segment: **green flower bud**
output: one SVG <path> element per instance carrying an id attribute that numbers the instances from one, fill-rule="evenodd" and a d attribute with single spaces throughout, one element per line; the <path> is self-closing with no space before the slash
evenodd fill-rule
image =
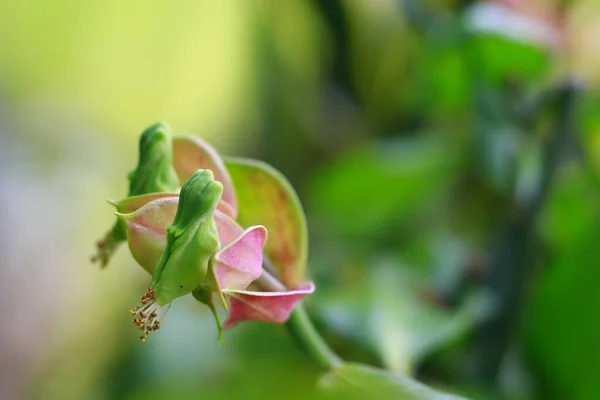
<path id="1" fill-rule="evenodd" d="M 155 268 L 149 290 L 142 298 L 142 305 L 132 310 L 132 314 L 139 317 L 132 320 L 145 333 L 139 338 L 144 342 L 149 332 L 159 328 L 161 318 L 164 317 L 163 310 L 176 298 L 192 292 L 203 285 L 207 274 L 210 260 L 219 249 L 219 237 L 214 217 L 214 213 L 223 193 L 223 185 L 215 180 L 213 174 L 210 170 L 197 170 L 184 184 L 181 189 L 177 211 L 173 222 L 167 229 L 167 244 Z"/>
<path id="2" fill-rule="evenodd" d="M 214 212 L 220 200 L 223 190 L 222 184 L 214 180 L 213 173 L 209 170 L 199 170 L 183 185 L 180 195 L 178 209 L 172 225 L 167 228 L 167 246 L 160 259 L 153 275 L 151 286 L 155 288 L 158 302 L 162 305 L 170 302 L 175 298 L 191 292 L 202 284 L 207 272 L 209 260 L 219 248 L 219 238 L 214 216 Z"/>
<path id="3" fill-rule="evenodd" d="M 167 124 L 162 121 L 144 130 L 140 138 L 139 147 L 139 160 L 136 169 L 129 174 L 130 185 L 129 190 L 129 197 L 161 192 L 175 192 L 179 186 L 178 177 L 172 165 L 173 151 L 171 130 Z M 97 245 L 97 253 L 92 258 L 92 262 L 98 261 L 102 267 L 106 266 L 119 245 L 127 239 L 125 223 L 121 220 L 117 220 L 113 227 Z M 125 211 L 118 208 L 119 213 Z"/>
<path id="4" fill-rule="evenodd" d="M 130 185 L 129 190 L 129 196 L 135 196 L 149 193 L 162 192 L 171 192 L 176 190 L 179 186 L 179 179 L 172 165 L 173 151 L 171 129 L 165 122 L 159 122 L 158 123 L 146 129 L 141 135 L 139 145 L 139 161 L 136 169 L 129 174 Z"/>

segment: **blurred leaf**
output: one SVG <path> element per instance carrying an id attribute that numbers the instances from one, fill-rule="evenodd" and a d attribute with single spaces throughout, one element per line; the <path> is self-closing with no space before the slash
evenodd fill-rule
<path id="1" fill-rule="evenodd" d="M 539 81 L 544 75 L 549 66 L 549 53 L 543 49 L 523 43 L 515 41 L 493 34 L 479 34 L 474 37 L 469 49 L 477 62 L 476 68 L 479 75 L 492 82 L 502 83 L 508 78 L 518 79 L 530 83 Z"/>
<path id="2" fill-rule="evenodd" d="M 311 205 L 320 220 L 331 224 L 336 234 L 343 236 L 377 237 L 379 230 L 384 231 L 386 226 L 412 216 L 418 210 L 437 201 L 452 182 L 452 176 L 456 169 L 461 148 L 460 144 L 455 142 L 448 143 L 441 137 L 420 137 L 422 138 L 383 142 L 359 147 L 342 155 L 329 166 L 320 171 L 315 177 L 311 193 Z"/>
<path id="3" fill-rule="evenodd" d="M 376 3 L 368 2 L 341 3 L 346 17 L 348 43 L 351 47 L 347 60 L 353 93 L 374 125 L 386 125 L 395 120 L 400 113 L 404 112 L 405 90 L 411 86 L 406 84 L 412 80 L 409 61 L 419 49 L 419 42 L 411 35 L 402 9 L 390 1 Z"/>
<path id="4" fill-rule="evenodd" d="M 531 202 L 534 197 L 538 194 L 540 189 L 542 178 L 543 148 L 538 141 L 533 140 L 530 136 L 524 142 L 517 160 L 515 190 L 515 197 L 517 202 L 521 204 L 527 204 Z"/>
<path id="5" fill-rule="evenodd" d="M 455 311 L 436 306 L 432 299 L 427 299 L 424 293 L 419 293 L 414 269 L 402 268 L 391 268 L 387 266 L 374 271 L 373 276 L 372 303 L 370 313 L 370 325 L 375 346 L 385 366 L 398 373 L 410 374 L 418 363 L 427 355 L 463 335 L 474 326 L 479 316 L 485 311 L 487 303 L 481 295 L 472 295 L 463 300 L 463 304 Z"/>
<path id="6" fill-rule="evenodd" d="M 308 238 L 305 216 L 299 200 L 293 188 L 284 176 L 267 164 L 258 161 L 239 158 L 226 158 L 225 163 L 232 177 L 238 198 L 239 210 L 238 222 L 243 226 L 263 225 L 269 230 L 269 236 L 265 248 L 266 253 L 285 285 L 291 288 L 297 287 L 303 281 L 306 267 Z"/>
<path id="7" fill-rule="evenodd" d="M 436 38 L 430 47 L 423 49 L 422 54 L 416 69 L 415 85 L 410 86 L 412 99 L 417 100 L 416 106 L 440 113 L 438 115 L 453 118 L 460 118 L 461 114 L 455 115 L 456 111 L 462 111 L 468 103 L 471 94 L 470 90 L 471 84 L 462 49 L 456 45 L 448 49 L 442 48 L 438 45 L 440 38 Z M 446 36 L 448 32 L 442 32 Z"/>
<path id="8" fill-rule="evenodd" d="M 582 100 L 580 104 L 580 111 L 577 116 L 582 134 L 580 139 L 582 143 L 582 150 L 586 157 L 586 161 L 593 170 L 597 181 L 600 181 L 600 109 L 598 105 L 600 102 L 600 93 L 593 93 L 592 95 L 582 96 Z"/>
<path id="9" fill-rule="evenodd" d="M 600 248 L 597 241 L 600 236 L 600 195 L 595 185 L 580 169 L 571 167 L 561 174 L 544 213 L 541 228 L 550 250 L 544 269 L 540 271 L 530 307 L 524 319 L 526 349 L 540 392 L 540 399 L 590 399 L 600 397 L 600 382 L 596 374 L 600 367 L 600 323 L 597 317 L 600 294 L 598 287 L 600 280 Z"/>
<path id="10" fill-rule="evenodd" d="M 481 171 L 485 179 L 487 184 L 500 193 L 505 193 L 511 189 L 515 174 L 515 165 L 519 152 L 521 132 L 513 126 L 490 123 L 480 125 L 477 134 L 477 139 L 479 139 L 479 155 L 483 167 Z"/>
<path id="11" fill-rule="evenodd" d="M 418 269 L 396 264 L 389 261 L 371 263 L 367 273 L 368 284 L 346 285 L 343 289 L 337 288 L 332 292 L 332 297 L 321 296 L 321 319 L 338 334 L 367 347 L 374 352 L 385 366 L 395 372 L 407 375 L 412 373 L 426 356 L 457 339 L 469 331 L 486 311 L 489 305 L 485 298 L 478 294 L 468 295 L 456 309 L 441 308 L 427 293 L 427 277 Z"/>
<path id="12" fill-rule="evenodd" d="M 359 364 L 343 364 L 322 377 L 319 383 L 321 391 L 327 399 L 386 400 L 459 400 L 464 398 L 457 396 L 439 392 L 421 383 L 406 377 L 395 376 L 385 371 Z"/>
<path id="13" fill-rule="evenodd" d="M 521 43 L 535 46 L 541 49 L 552 49 L 559 45 L 562 39 L 562 33 L 552 12 L 544 9 L 541 4 L 550 2 L 544 2 L 533 1 L 529 4 L 516 2 L 499 2 L 487 1 L 483 2 L 477 2 L 469 10 L 466 15 L 466 22 L 470 29 L 479 32 L 487 32 L 494 33 L 516 43 Z"/>

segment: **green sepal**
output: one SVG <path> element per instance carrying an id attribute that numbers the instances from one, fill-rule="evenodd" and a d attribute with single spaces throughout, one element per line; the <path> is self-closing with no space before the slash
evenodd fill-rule
<path id="1" fill-rule="evenodd" d="M 106 199 L 107 202 L 115 207 L 119 213 L 126 214 L 133 213 L 152 201 L 160 199 L 167 198 L 178 197 L 180 193 L 174 192 L 158 192 L 154 193 L 150 193 L 141 195 L 131 196 L 120 200 L 116 200 Z"/>
<path id="2" fill-rule="evenodd" d="M 167 229 L 167 245 L 160 258 L 154 271 L 151 286 L 156 292 L 156 299 L 160 305 L 164 305 L 176 298 L 191 292 L 202 285 L 207 274 L 209 262 L 219 247 L 219 237 L 214 217 L 214 212 L 220 200 L 223 189 L 222 184 L 214 180 L 212 172 L 208 170 L 198 170 L 184 184 L 181 189 L 177 211 L 173 222 Z"/>
<path id="3" fill-rule="evenodd" d="M 225 299 L 223 291 L 216 274 L 215 265 L 215 261 L 213 257 L 209 264 L 209 270 L 207 275 L 207 279 L 210 286 L 217 295 L 222 306 L 225 310 L 229 310 L 228 302 Z"/>

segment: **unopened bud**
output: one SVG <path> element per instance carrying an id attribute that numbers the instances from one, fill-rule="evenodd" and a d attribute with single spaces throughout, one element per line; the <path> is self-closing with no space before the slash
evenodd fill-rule
<path id="1" fill-rule="evenodd" d="M 172 164 L 173 155 L 172 142 L 172 135 L 169 127 L 166 123 L 160 122 L 144 130 L 140 138 L 139 147 L 139 160 L 136 169 L 129 174 L 130 185 L 129 192 L 129 197 L 162 192 L 175 192 L 180 184 Z M 119 245 L 127 239 L 126 226 L 123 221 L 117 220 L 110 231 L 97 244 L 97 253 L 91 258 L 92 262 L 99 262 L 102 267 L 106 266 Z M 117 212 L 127 212 L 118 208 Z"/>

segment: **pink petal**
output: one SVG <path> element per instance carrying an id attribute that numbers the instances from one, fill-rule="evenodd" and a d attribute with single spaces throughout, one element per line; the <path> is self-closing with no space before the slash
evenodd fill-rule
<path id="1" fill-rule="evenodd" d="M 217 279 L 221 288 L 224 289 L 242 290 L 248 287 L 249 284 L 260 276 L 262 271 L 262 251 L 267 238 L 267 230 L 262 226 L 255 226 L 244 231 L 241 236 L 227 246 L 218 251 L 215 256 L 215 271 Z"/>
<path id="2" fill-rule="evenodd" d="M 119 214 L 117 215 L 127 223 L 127 228 L 128 244 L 133 257 L 142 267 L 152 274 L 155 267 L 166 245 L 166 228 L 173 222 L 177 209 L 179 197 L 169 197 L 152 201 L 133 213 L 129 214 Z"/>
<path id="3" fill-rule="evenodd" d="M 249 320 L 276 323 L 284 323 L 288 319 L 296 304 L 306 295 L 314 292 L 315 288 L 312 282 L 297 289 L 284 292 L 261 292 L 247 291 L 223 290 L 224 294 L 230 297 L 230 312 L 228 318 L 223 328 L 228 329 L 240 322 Z"/>
<path id="4" fill-rule="evenodd" d="M 185 182 L 197 169 L 208 169 L 212 171 L 216 180 L 223 184 L 223 193 L 222 198 L 226 205 L 220 207 L 221 210 L 233 218 L 237 218 L 237 203 L 234 188 L 228 171 L 219 155 L 212 146 L 197 137 L 189 136 L 173 138 L 173 166 L 177 173 L 181 182 Z"/>
<path id="5" fill-rule="evenodd" d="M 226 214 L 217 209 L 214 214 L 216 224 L 219 235 L 219 240 L 222 246 L 227 246 L 236 239 L 241 236 L 244 230 L 241 226 Z"/>

